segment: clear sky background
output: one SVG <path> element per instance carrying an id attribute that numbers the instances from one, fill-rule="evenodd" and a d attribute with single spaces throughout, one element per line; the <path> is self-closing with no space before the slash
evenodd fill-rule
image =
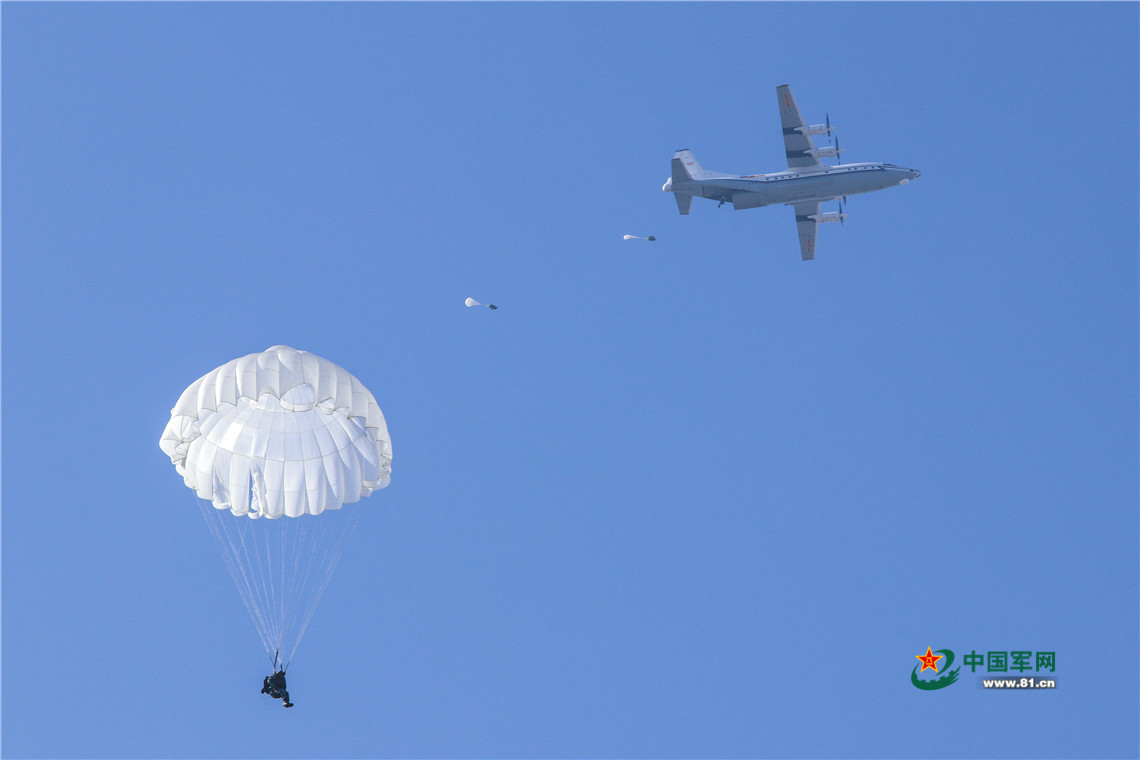
<path id="1" fill-rule="evenodd" d="M 464 757 L 1137 757 L 1138 685 L 1138 5 L 1122 4 L 4 4 L 2 8 L 3 268 L 2 754 L 7 757 Z M 185 386 L 227 360 L 278 344 L 309 350 L 348 368 L 373 391 L 388 420 L 395 450 L 392 485 L 356 506 L 368 510 L 289 669 L 292 711 L 258 693 L 270 665 L 202 518 L 157 440 Z M 912 185 L 850 198 L 846 224 L 821 227 L 816 262 L 801 262 L 791 208 L 733 211 L 699 199 L 685 218 L 661 189 L 674 149 L 691 148 L 706 168 L 748 174 L 785 168 L 775 88 L 789 83 L 809 122 L 831 115 L 848 161 L 884 160 L 923 171 Z M 909 672 L 926 649 L 1056 651 L 1056 691 L 987 693 L 968 672 L 941 692 L 916 690 Z M 499 311 L 463 307 L 466 296 L 498 304 Z"/>

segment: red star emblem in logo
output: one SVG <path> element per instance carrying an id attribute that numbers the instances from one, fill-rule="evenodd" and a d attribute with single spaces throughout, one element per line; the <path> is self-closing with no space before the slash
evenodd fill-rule
<path id="1" fill-rule="evenodd" d="M 916 658 L 920 659 L 923 665 L 920 672 L 922 672 L 929 668 L 934 670 L 936 673 L 938 672 L 937 661 L 944 657 L 941 655 L 936 655 L 932 653 L 931 647 L 929 645 L 925 655 L 916 655 Z"/>

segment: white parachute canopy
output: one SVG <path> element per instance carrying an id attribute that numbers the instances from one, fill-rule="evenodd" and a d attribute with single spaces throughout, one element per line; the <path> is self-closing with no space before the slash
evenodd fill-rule
<path id="1" fill-rule="evenodd" d="M 198 379 L 181 394 L 159 443 L 199 503 L 268 652 L 289 662 L 360 516 L 360 508 L 340 509 L 389 484 L 392 449 L 385 420 L 372 394 L 354 376 L 326 359 L 283 345 L 230 361 Z"/>

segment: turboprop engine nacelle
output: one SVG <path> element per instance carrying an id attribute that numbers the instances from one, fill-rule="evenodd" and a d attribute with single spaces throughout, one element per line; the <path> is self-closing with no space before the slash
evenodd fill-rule
<path id="1" fill-rule="evenodd" d="M 816 158 L 821 158 L 825 157 L 838 158 L 842 150 L 835 146 L 826 146 L 828 147 L 817 148 L 811 152 L 811 155 Z"/>
<path id="2" fill-rule="evenodd" d="M 817 124 L 798 128 L 798 131 L 805 136 L 810 135 L 829 135 L 835 128 L 827 124 Z"/>
<path id="3" fill-rule="evenodd" d="M 847 215 L 847 214 L 840 212 L 820 212 L 822 213 L 811 215 L 808 217 L 819 223 L 833 223 L 842 222 Z"/>

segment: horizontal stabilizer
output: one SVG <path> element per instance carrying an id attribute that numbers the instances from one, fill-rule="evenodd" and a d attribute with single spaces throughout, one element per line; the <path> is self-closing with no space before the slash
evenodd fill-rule
<path id="1" fill-rule="evenodd" d="M 674 193 L 674 197 L 676 201 L 680 215 L 685 215 L 689 214 L 693 198 L 692 195 L 681 193 Z"/>

